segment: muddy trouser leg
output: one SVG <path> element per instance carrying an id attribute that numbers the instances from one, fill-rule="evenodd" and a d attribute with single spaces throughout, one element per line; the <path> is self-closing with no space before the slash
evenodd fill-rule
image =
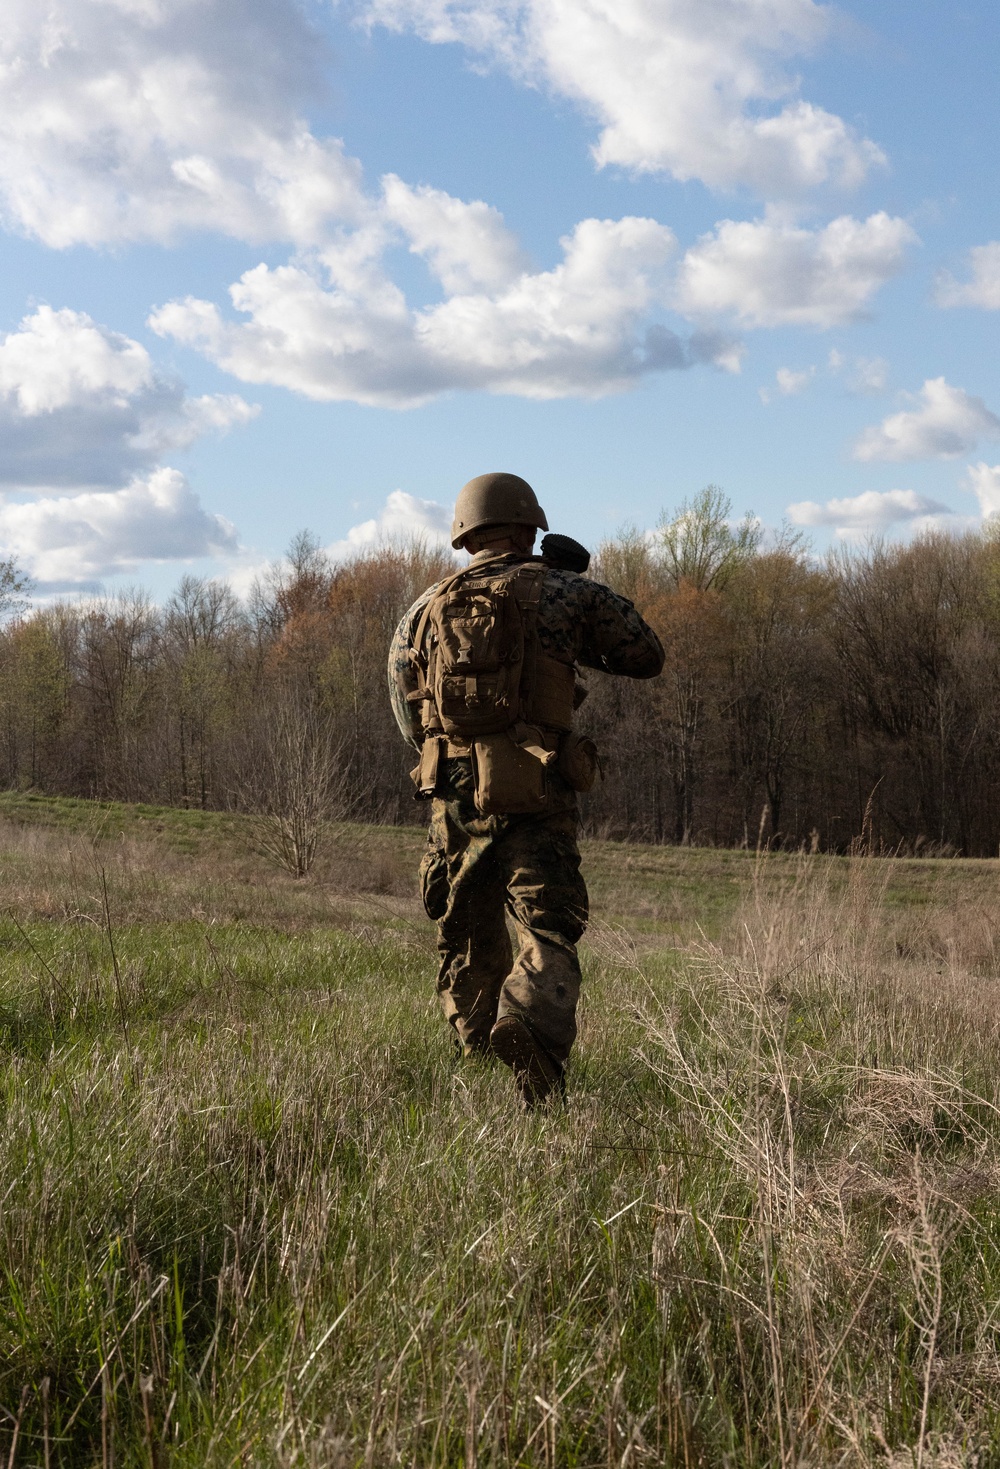
<path id="1" fill-rule="evenodd" d="M 576 812 L 566 811 L 550 816 L 507 818 L 508 827 L 495 849 L 506 887 L 508 909 L 513 918 L 518 941 L 518 954 L 500 992 L 498 1016 L 514 1014 L 523 1021 L 555 1062 L 564 1067 L 576 1035 L 576 1014 L 581 974 L 575 947 L 587 924 L 588 895 L 580 870 Z"/>
<path id="2" fill-rule="evenodd" d="M 490 1030 L 495 1022 L 500 992 L 513 960 L 505 913 L 506 887 L 495 853 L 496 819 L 480 817 L 466 800 L 434 800 L 428 846 L 421 868 L 425 908 L 438 922 L 439 969 L 437 986 L 442 1008 L 467 1055 L 486 1050 Z"/>

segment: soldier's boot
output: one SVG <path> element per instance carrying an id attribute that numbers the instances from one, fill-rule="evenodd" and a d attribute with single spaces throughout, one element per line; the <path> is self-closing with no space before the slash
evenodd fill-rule
<path id="1" fill-rule="evenodd" d="M 513 1015 L 505 1015 L 494 1025 L 490 1034 L 490 1043 L 493 1053 L 512 1070 L 521 1096 L 528 1110 L 535 1107 L 554 1092 L 563 1093 L 563 1071 L 535 1040 L 525 1023 Z"/>
<path id="2" fill-rule="evenodd" d="M 467 1031 L 464 1035 L 460 1035 L 453 1021 L 453 1042 L 457 1060 L 472 1060 L 490 1062 L 496 1058 L 491 1045 L 491 1027 L 489 1023 L 484 1027 Z"/>

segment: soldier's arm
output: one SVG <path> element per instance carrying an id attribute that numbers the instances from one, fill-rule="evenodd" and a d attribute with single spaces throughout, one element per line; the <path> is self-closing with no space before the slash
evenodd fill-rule
<path id="1" fill-rule="evenodd" d="M 400 621 L 391 642 L 388 663 L 389 692 L 393 713 L 403 738 L 415 748 L 419 749 L 423 736 L 418 704 L 408 701 L 407 695 L 417 689 L 417 678 L 409 657 L 409 653 L 417 619 L 429 593 L 412 606 Z"/>
<path id="2" fill-rule="evenodd" d="M 589 605 L 579 662 L 606 672 L 641 679 L 656 677 L 664 666 L 664 652 L 657 635 L 638 613 L 631 602 L 600 583 L 581 582 L 587 589 Z"/>

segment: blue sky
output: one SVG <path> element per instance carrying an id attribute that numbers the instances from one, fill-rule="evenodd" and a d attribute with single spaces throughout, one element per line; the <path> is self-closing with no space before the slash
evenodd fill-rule
<path id="1" fill-rule="evenodd" d="M 789 518 L 821 549 L 836 540 L 974 526 L 1000 508 L 1000 224 L 995 193 L 1000 10 L 987 4 L 851 3 L 829 8 L 804 0 L 350 0 L 9 0 L 0 56 L 0 547 L 31 570 L 43 595 L 142 583 L 163 595 L 185 570 L 246 580 L 305 526 L 342 556 L 386 533 L 440 532 L 460 484 L 488 468 L 511 468 L 535 484 L 553 526 L 593 543 L 626 522 L 645 527 L 710 481 L 771 526 Z"/>

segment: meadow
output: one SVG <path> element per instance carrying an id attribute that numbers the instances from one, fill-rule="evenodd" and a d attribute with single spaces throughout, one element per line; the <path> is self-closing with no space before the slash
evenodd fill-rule
<path id="1" fill-rule="evenodd" d="M 312 873 L 295 881 L 256 851 L 252 824 L 235 816 L 0 795 L 0 1105 L 0 1465 L 26 1466 L 274 1466 L 281 1469 L 676 1466 L 988 1466 L 1000 1464 L 1000 864 L 991 861 L 913 860 L 585 844 L 595 918 L 583 950 L 585 988 L 566 1105 L 523 1115 L 504 1069 L 456 1060 L 435 1004 L 433 934 L 415 898 L 420 830 L 339 825 L 330 829 Z"/>

